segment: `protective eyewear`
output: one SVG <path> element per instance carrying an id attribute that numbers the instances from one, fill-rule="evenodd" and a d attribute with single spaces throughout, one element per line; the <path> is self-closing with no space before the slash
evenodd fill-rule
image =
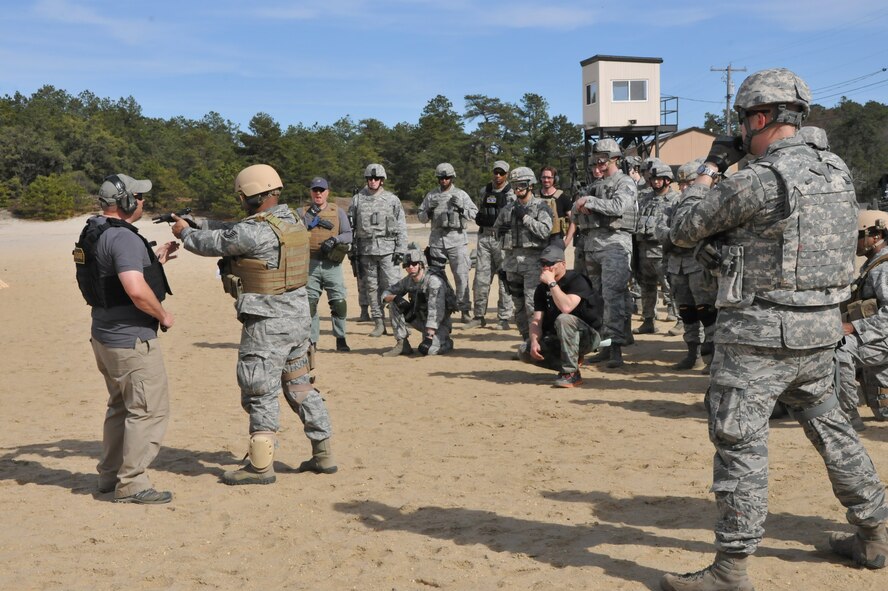
<path id="1" fill-rule="evenodd" d="M 548 175 L 544 175 L 539 178 L 543 179 L 554 179 L 554 176 Z"/>
<path id="2" fill-rule="evenodd" d="M 449 179 L 447 180 L 454 178 L 451 176 L 444 175 L 446 176 L 437 176 L 438 180 L 440 180 Z"/>
<path id="3" fill-rule="evenodd" d="M 370 181 L 370 180 L 377 181 L 383 180 L 383 177 L 371 176 L 369 177 L 365 177 L 365 180 Z"/>
<path id="4" fill-rule="evenodd" d="M 556 265 L 562 261 L 551 261 L 541 260 L 540 262 L 540 266 L 544 268 L 548 267 L 552 267 Z"/>
<path id="5" fill-rule="evenodd" d="M 515 183 L 513 186 L 513 190 L 519 190 L 523 191 L 528 190 L 530 186 L 529 183 L 525 182 L 518 182 L 520 183 Z"/>
<path id="6" fill-rule="evenodd" d="M 409 268 L 415 266 L 417 266 L 421 263 L 418 261 L 409 261 L 411 262 L 406 262 L 403 264 L 403 268 Z"/>
<path id="7" fill-rule="evenodd" d="M 317 193 L 321 193 L 327 190 L 327 189 L 319 187 L 312 187 L 311 190 L 312 192 Z"/>
<path id="8" fill-rule="evenodd" d="M 499 169 L 495 169 L 494 171 L 493 169 L 493 174 L 497 176 L 505 176 L 506 174 L 506 172 Z"/>
<path id="9" fill-rule="evenodd" d="M 600 166 L 608 163 L 609 162 L 609 158 L 598 158 L 594 160 L 594 165 L 596 166 Z"/>

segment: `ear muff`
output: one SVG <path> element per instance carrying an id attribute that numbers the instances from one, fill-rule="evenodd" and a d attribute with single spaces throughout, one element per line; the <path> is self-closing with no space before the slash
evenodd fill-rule
<path id="1" fill-rule="evenodd" d="M 117 191 L 115 198 L 119 207 L 124 213 L 129 214 L 133 213 L 137 207 L 137 203 L 133 194 L 127 190 L 125 185 L 121 179 L 116 175 L 110 175 L 103 180 L 112 183 L 115 187 Z"/>

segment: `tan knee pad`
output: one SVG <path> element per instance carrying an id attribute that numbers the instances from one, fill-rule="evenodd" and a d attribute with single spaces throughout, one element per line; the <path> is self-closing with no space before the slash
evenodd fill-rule
<path id="1" fill-rule="evenodd" d="M 264 431 L 251 434 L 249 450 L 249 454 L 250 462 L 254 469 L 260 472 L 266 471 L 272 466 L 274 454 L 275 442 L 275 435 L 273 432 Z"/>

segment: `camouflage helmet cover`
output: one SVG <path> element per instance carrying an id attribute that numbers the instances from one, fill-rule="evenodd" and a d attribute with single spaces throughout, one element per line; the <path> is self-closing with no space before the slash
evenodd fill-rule
<path id="1" fill-rule="evenodd" d="M 888 230 L 888 213 L 878 210 L 860 210 L 858 217 L 858 231 L 864 231 L 872 229 L 884 230 Z"/>
<path id="2" fill-rule="evenodd" d="M 697 178 L 697 171 L 705 159 L 703 158 L 698 158 L 680 166 L 678 170 L 678 181 L 688 183 Z"/>
<path id="3" fill-rule="evenodd" d="M 642 163 L 642 159 L 636 155 L 629 155 L 625 157 L 626 164 L 630 167 L 641 167 Z"/>
<path id="4" fill-rule="evenodd" d="M 613 138 L 604 138 L 594 144 L 592 150 L 593 154 L 607 154 L 608 158 L 621 157 L 622 155 L 622 151 L 618 143 Z"/>
<path id="5" fill-rule="evenodd" d="M 271 166 L 264 164 L 257 164 L 248 167 L 240 171 L 235 180 L 235 192 L 243 195 L 248 198 L 276 189 L 281 189 L 283 184 L 277 172 Z"/>
<path id="6" fill-rule="evenodd" d="M 440 178 L 447 177 L 455 177 L 456 175 L 455 170 L 452 164 L 445 162 L 441 163 L 436 167 L 435 172 L 436 177 Z"/>
<path id="7" fill-rule="evenodd" d="M 411 242 L 408 246 L 406 251 L 402 260 L 402 265 L 406 267 L 410 263 L 415 263 L 417 262 L 424 266 L 426 263 L 426 258 L 422 251 L 415 242 Z"/>
<path id="8" fill-rule="evenodd" d="M 649 176 L 653 178 L 659 177 L 660 178 L 666 178 L 672 180 L 674 179 L 672 168 L 664 162 L 659 160 L 654 161 L 656 162 L 652 162 L 648 170 Z"/>
<path id="9" fill-rule="evenodd" d="M 364 175 L 365 179 L 373 177 L 381 178 L 383 179 L 387 178 L 385 169 L 382 164 L 375 163 L 371 163 L 365 168 Z"/>
<path id="10" fill-rule="evenodd" d="M 782 112 L 777 116 L 777 121 L 799 125 L 810 112 L 811 93 L 809 87 L 801 78 L 791 71 L 785 68 L 774 68 L 753 73 L 744 80 L 737 93 L 734 104 L 734 110 L 740 113 L 760 106 L 771 105 L 796 105 L 802 108 L 801 116 L 793 112 Z"/>
<path id="11" fill-rule="evenodd" d="M 519 183 L 526 183 L 529 185 L 537 185 L 537 179 L 534 172 L 531 168 L 522 166 L 513 169 L 510 173 L 510 183 L 514 184 Z"/>
<path id="12" fill-rule="evenodd" d="M 827 134 L 825 130 L 821 128 L 812 126 L 804 126 L 799 129 L 798 134 L 808 145 L 817 150 L 829 150 L 829 143 Z"/>

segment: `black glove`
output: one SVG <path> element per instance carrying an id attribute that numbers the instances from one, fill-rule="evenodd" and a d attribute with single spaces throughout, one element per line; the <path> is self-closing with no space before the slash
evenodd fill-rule
<path id="1" fill-rule="evenodd" d="M 326 257 L 336 246 L 339 243 L 335 237 L 330 237 L 323 241 L 320 247 L 321 254 Z"/>
<path id="2" fill-rule="evenodd" d="M 394 303 L 396 307 L 401 313 L 401 314 L 406 316 L 412 309 L 412 303 L 404 298 L 403 296 L 399 295 L 394 298 L 392 302 Z"/>
<path id="3" fill-rule="evenodd" d="M 428 355 L 430 349 L 433 343 L 433 338 L 427 334 L 426 335 L 418 347 L 418 352 L 424 356 Z"/>
<path id="4" fill-rule="evenodd" d="M 526 206 L 517 201 L 515 201 L 513 205 L 513 212 L 517 217 L 519 221 L 523 219 L 524 215 L 526 215 L 528 210 Z"/>
<path id="5" fill-rule="evenodd" d="M 392 256 L 392 262 L 395 264 L 399 264 L 403 261 L 404 257 L 404 253 L 395 252 Z"/>
<path id="6" fill-rule="evenodd" d="M 743 148 L 742 138 L 738 136 L 718 136 L 713 142 L 708 155 L 704 161 L 711 162 L 717 166 L 719 173 L 724 174 L 730 166 L 738 162 L 745 156 L 745 152 Z"/>

